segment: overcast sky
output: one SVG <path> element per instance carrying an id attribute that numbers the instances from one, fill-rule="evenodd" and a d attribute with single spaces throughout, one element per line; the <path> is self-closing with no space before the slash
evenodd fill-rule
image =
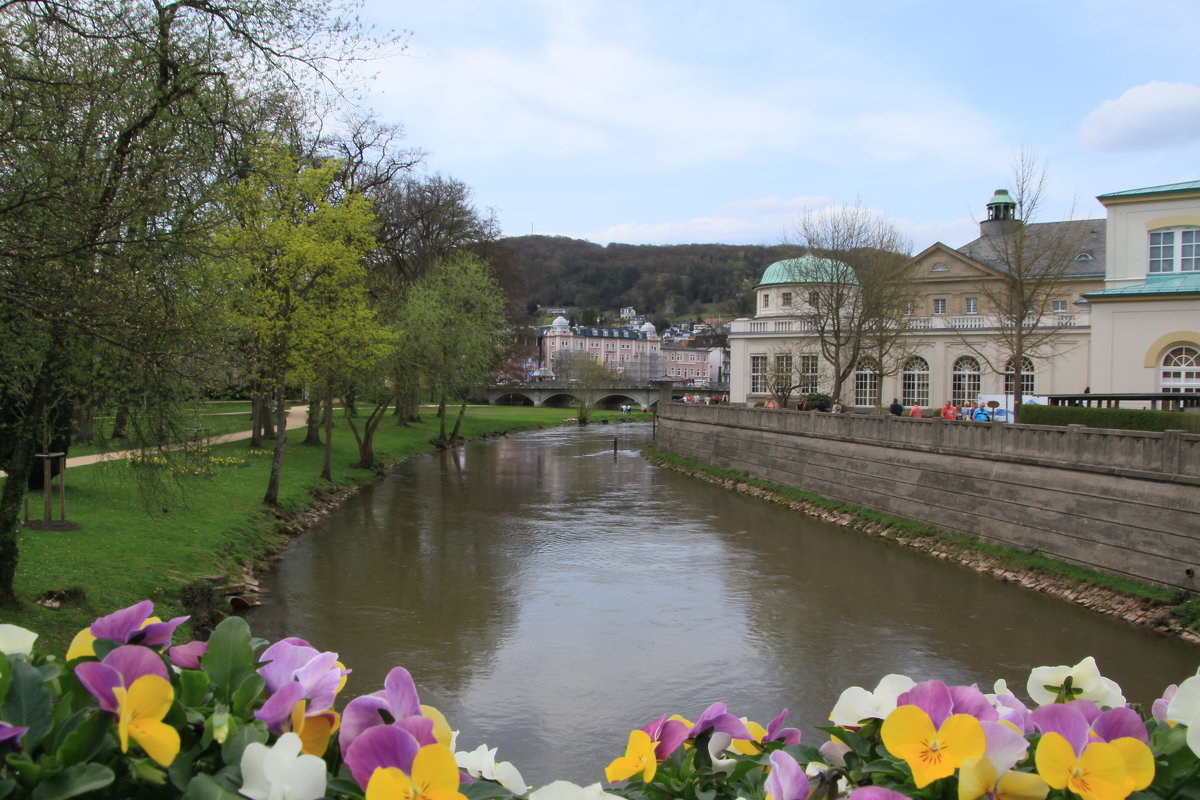
<path id="1" fill-rule="evenodd" d="M 478 206 L 494 208 L 505 233 L 563 235 L 599 242 L 777 244 L 791 235 L 801 212 L 834 203 L 863 205 L 887 215 L 912 240 L 914 253 L 939 240 L 956 247 L 977 236 L 977 222 L 995 188 L 1008 188 L 1014 156 L 1024 147 L 1046 164 L 1053 188 L 1044 220 L 1104 216 L 1095 195 L 1200 178 L 1200 0 L 1075 0 L 919 2 L 915 0 L 721 0 L 433 0 L 421 3 L 366 0 L 363 19 L 408 32 L 406 50 L 376 63 L 367 103 L 383 121 L 404 125 L 408 145 L 428 152 L 424 169 L 454 177 L 472 187 Z"/>

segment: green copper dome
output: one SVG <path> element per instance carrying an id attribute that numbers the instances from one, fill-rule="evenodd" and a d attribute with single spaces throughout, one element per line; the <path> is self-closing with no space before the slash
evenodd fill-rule
<path id="1" fill-rule="evenodd" d="M 798 258 L 778 261 L 770 265 L 764 272 L 758 286 L 810 283 L 843 283 L 858 284 L 850 267 L 838 261 L 820 258 L 809 253 Z"/>

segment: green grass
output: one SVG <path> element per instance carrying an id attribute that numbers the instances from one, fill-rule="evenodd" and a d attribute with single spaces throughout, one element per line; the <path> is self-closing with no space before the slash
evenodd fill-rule
<path id="1" fill-rule="evenodd" d="M 966 560 L 976 557 L 989 559 L 1004 569 L 1049 576 L 1087 586 L 1099 587 L 1132 597 L 1177 606 L 1174 615 L 1185 626 L 1200 630 L 1200 605 L 1194 600 L 1186 602 L 1176 591 L 1089 569 L 1078 565 L 1056 560 L 1043 554 L 989 543 L 971 535 L 949 531 L 905 518 L 831 499 L 809 492 L 749 476 L 746 472 L 716 467 L 663 451 L 650 442 L 643 453 L 651 460 L 689 473 L 752 486 L 785 503 L 796 502 L 818 509 L 849 515 L 889 530 L 895 538 L 913 543 L 922 541 L 936 546 L 937 551 L 955 553 Z"/>
<path id="2" fill-rule="evenodd" d="M 174 465 L 139 467 L 157 487 L 135 480 L 135 469 L 126 459 L 67 470 L 67 518 L 83 528 L 67 532 L 23 530 L 16 584 L 23 607 L 0 618 L 40 633 L 42 645 L 59 651 L 94 618 L 147 598 L 155 602 L 157 616 L 164 618 L 186 614 L 179 595 L 184 586 L 200 578 L 237 573 L 280 548 L 285 538 L 276 530 L 280 519 L 261 503 L 267 485 L 273 442 L 267 441 L 264 449 L 252 451 L 246 441 L 211 446 L 211 457 L 232 463 L 211 463 L 183 453 L 173 454 Z M 314 491 L 333 488 L 319 480 L 324 448 L 302 445 L 303 429 L 289 432 L 279 499 L 284 510 L 297 511 L 313 504 Z M 462 426 L 466 437 L 560 424 L 574 414 L 571 409 L 471 406 Z M 376 457 L 388 464 L 430 449 L 430 441 L 437 431 L 437 417 L 428 409 L 421 424 L 399 428 L 390 417 L 382 422 L 376 436 Z M 345 488 L 373 480 L 377 473 L 348 466 L 358 458 L 352 434 L 339 417 L 334 436 L 333 485 Z M 85 598 L 52 611 L 33 602 L 47 592 L 81 588 Z M 30 497 L 30 515 L 41 517 L 41 496 Z M 593 419 L 618 418 L 617 412 L 593 412 Z M 172 466 L 198 469 L 203 475 L 180 474 Z"/>

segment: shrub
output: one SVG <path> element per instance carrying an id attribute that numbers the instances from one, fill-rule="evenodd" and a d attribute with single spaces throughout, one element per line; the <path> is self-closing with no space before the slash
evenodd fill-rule
<path id="1" fill-rule="evenodd" d="M 1152 410 L 1115 408 L 1096 408 L 1068 406 L 1021 405 L 1018 421 L 1023 424 L 1063 426 L 1077 424 L 1098 428 L 1149 431 L 1162 431 L 1176 429 L 1200 433 L 1200 414 Z"/>

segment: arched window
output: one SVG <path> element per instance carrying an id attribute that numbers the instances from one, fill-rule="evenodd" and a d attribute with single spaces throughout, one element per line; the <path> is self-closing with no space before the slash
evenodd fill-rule
<path id="1" fill-rule="evenodd" d="M 1159 378 L 1161 392 L 1180 393 L 1200 393 L 1200 349 L 1185 345 L 1176 347 L 1166 353 L 1161 363 Z"/>
<path id="2" fill-rule="evenodd" d="M 905 363 L 902 374 L 902 404 L 906 406 L 920 405 L 924 407 L 930 405 L 930 370 L 928 362 L 920 357 L 912 357 Z"/>
<path id="3" fill-rule="evenodd" d="M 1021 384 L 1021 392 L 1024 397 L 1035 393 L 1035 374 L 1033 362 L 1027 357 L 1022 357 Z M 1005 366 L 1004 391 L 1005 395 L 1013 395 L 1013 382 L 1012 378 L 1013 368 L 1013 360 L 1009 359 Z"/>
<path id="4" fill-rule="evenodd" d="M 876 406 L 879 402 L 879 373 L 874 363 L 865 359 L 858 362 L 855 373 L 855 406 Z"/>
<path id="5" fill-rule="evenodd" d="M 970 402 L 977 400 L 981 389 L 981 375 L 979 362 L 975 357 L 963 356 L 954 361 L 952 375 L 952 401 L 955 405 L 960 407 Z"/>

